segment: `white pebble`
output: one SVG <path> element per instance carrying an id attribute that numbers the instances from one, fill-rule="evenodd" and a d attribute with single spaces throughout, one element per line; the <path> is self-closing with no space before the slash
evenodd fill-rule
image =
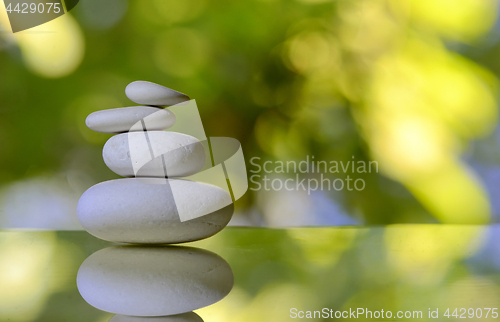
<path id="1" fill-rule="evenodd" d="M 167 109 L 160 109 L 155 107 L 145 106 L 134 106 L 132 107 L 127 107 L 103 110 L 92 113 L 86 119 L 86 124 L 88 128 L 95 131 L 105 133 L 116 133 L 125 132 L 133 130 L 137 131 L 150 130 L 163 130 L 173 126 L 176 121 L 176 117 L 174 113 Z M 143 120 L 146 128 L 140 127 L 134 127 L 135 124 Z"/>
<path id="2" fill-rule="evenodd" d="M 188 96 L 182 93 L 160 85 L 151 82 L 143 81 L 135 81 L 127 85 L 125 92 L 127 97 L 134 102 L 142 105 L 165 106 L 174 105 L 191 99 Z"/>
<path id="3" fill-rule="evenodd" d="M 193 137 L 182 133 L 163 131 L 148 131 L 146 132 L 132 132 L 119 134 L 112 137 L 105 144 L 103 150 L 103 159 L 108 168 L 119 175 L 127 177 L 181 177 L 188 176 L 197 173 L 204 167 L 206 160 L 206 156 L 204 148 L 200 141 Z"/>
<path id="4" fill-rule="evenodd" d="M 103 249 L 89 256 L 82 264 L 77 275 L 77 287 L 82 297 L 91 305 L 101 310 L 121 315 L 144 316 L 164 316 L 185 313 L 211 305 L 219 301 L 227 295 L 233 287 L 234 279 L 231 268 L 225 260 L 212 252 L 190 247 L 144 247 L 116 246 Z"/>
<path id="5" fill-rule="evenodd" d="M 129 178 L 108 181 L 97 184 L 88 189 L 81 197 L 77 206 L 77 212 L 78 218 L 83 228 L 96 237 L 113 242 L 162 244 L 187 242 L 206 238 L 215 234 L 224 228 L 232 217 L 234 207 L 230 196 L 224 189 L 208 184 L 184 180 L 168 179 L 147 179 Z M 187 217 L 194 219 L 184 221 L 180 220 Z"/>

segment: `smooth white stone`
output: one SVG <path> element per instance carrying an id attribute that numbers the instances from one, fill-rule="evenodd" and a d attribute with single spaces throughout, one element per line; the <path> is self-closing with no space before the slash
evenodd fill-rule
<path id="1" fill-rule="evenodd" d="M 203 322 L 203 320 L 200 316 L 193 312 L 186 313 L 175 315 L 166 316 L 150 317 L 144 317 L 121 315 L 116 315 L 111 318 L 108 322 Z"/>
<path id="2" fill-rule="evenodd" d="M 177 104 L 185 101 L 189 101 L 190 99 L 187 95 L 163 86 L 151 82 L 143 81 L 135 81 L 129 84 L 128 84 L 125 90 L 126 96 L 131 100 L 136 103 L 144 105 L 163 106 L 168 106 Z"/>
<path id="3" fill-rule="evenodd" d="M 77 206 L 77 212 L 78 218 L 83 228 L 96 237 L 114 242 L 164 244 L 186 242 L 203 239 L 215 234 L 224 228 L 232 217 L 234 207 L 230 196 L 224 189 L 208 184 L 184 180 L 168 179 L 147 179 L 129 178 L 108 181 L 97 184 L 87 190 L 81 197 Z M 193 214 L 194 219 L 182 222 L 178 213 L 189 213 Z M 174 199 L 172 189 L 179 195 L 189 196 L 184 198 Z"/>
<path id="4" fill-rule="evenodd" d="M 133 130 L 163 130 L 173 126 L 176 121 L 176 116 L 171 110 L 147 106 L 134 106 L 132 107 L 127 107 L 103 110 L 92 113 L 86 118 L 86 124 L 89 129 L 99 132 L 106 133 L 116 133 L 125 132 Z M 142 126 L 138 129 L 133 128 L 134 125 L 144 119 L 145 129 Z"/>
<path id="5" fill-rule="evenodd" d="M 122 176 L 129 177 L 137 176 L 142 177 L 182 177 L 191 175 L 197 173 L 204 167 L 206 159 L 205 151 L 203 146 L 199 140 L 191 136 L 180 133 L 164 131 L 149 131 L 145 132 L 132 132 L 119 134 L 112 137 L 105 144 L 103 150 L 103 159 L 108 168 L 114 172 Z M 150 152 L 153 152 L 153 159 Z"/>
<path id="6" fill-rule="evenodd" d="M 82 297 L 91 305 L 101 310 L 121 315 L 144 316 L 164 316 L 185 313 L 214 304 L 222 299 L 231 291 L 234 281 L 232 270 L 227 262 L 219 256 L 211 252 L 200 249 L 188 247 L 144 247 L 116 246 L 103 249 L 89 256 L 81 265 L 77 275 L 77 287 Z"/>

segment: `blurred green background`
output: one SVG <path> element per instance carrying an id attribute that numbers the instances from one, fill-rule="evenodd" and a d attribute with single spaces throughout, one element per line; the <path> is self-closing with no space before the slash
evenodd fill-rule
<path id="1" fill-rule="evenodd" d="M 233 225 L 281 226 L 417 223 L 484 223 L 500 219 L 500 131 L 498 127 L 498 91 L 500 36 L 497 0 L 395 0 L 391 1 L 257 0 L 241 1 L 209 0 L 82 0 L 70 14 L 33 29 L 12 35 L 0 1 L 0 228 L 79 229 L 75 211 L 79 196 L 94 183 L 117 178 L 102 162 L 102 146 L 110 136 L 88 130 L 84 122 L 89 112 L 134 104 L 124 96 L 125 85 L 134 80 L 148 80 L 179 90 L 196 99 L 208 136 L 229 136 L 241 141 L 249 172 L 255 169 L 248 161 L 257 156 L 263 161 L 302 161 L 308 157 L 328 161 L 378 161 L 379 173 L 329 174 L 332 178 L 356 175 L 367 182 L 364 191 L 316 191 L 309 195 L 303 191 L 250 191 L 237 203 Z M 273 230 L 230 228 L 211 238 L 194 244 L 219 253 L 233 266 L 236 287 L 226 300 L 198 312 L 207 321 L 288 321 L 290 306 L 305 309 L 365 307 L 375 310 L 425 310 L 429 307 L 496 307 L 500 301 L 498 227 L 437 225 L 392 225 L 385 228 L 328 228 Z M 109 244 L 82 232 L 47 232 L 1 232 L 0 237 L 0 320 L 25 321 L 108 321 L 110 315 L 88 306 L 76 291 L 75 278 L 79 265 L 89 254 Z M 279 178 L 294 178 L 294 174 L 272 174 Z M 305 178 L 318 178 L 314 174 L 300 174 Z"/>
<path id="2" fill-rule="evenodd" d="M 110 135 L 92 132 L 84 126 L 85 116 L 96 110 L 133 105 L 124 95 L 124 87 L 133 80 L 148 80 L 181 91 L 196 99 L 208 136 L 226 136 L 240 139 L 247 162 L 255 156 L 265 160 L 300 161 L 312 156 L 324 161 L 375 160 L 379 166 L 379 173 L 355 174 L 367 183 L 363 191 L 316 191 L 310 195 L 303 191 L 249 191 L 237 204 L 233 225 L 282 226 L 373 224 L 436 222 L 453 223 L 486 223 L 500 219 L 499 189 L 496 184 L 500 176 L 498 113 L 498 86 L 500 38 L 497 0 L 348 1 L 308 0 L 256 0 L 239 2 L 224 0 L 152 0 L 147 2 L 134 0 L 83 0 L 71 13 L 43 25 L 15 34 L 11 34 L 4 6 L 0 6 L 0 228 L 31 227 L 57 229 L 79 229 L 75 213 L 77 198 L 92 184 L 117 177 L 103 163 L 100 150 Z M 333 178 L 343 178 L 350 173 L 328 174 Z M 319 174 L 304 174 L 304 178 L 315 178 Z M 285 178 L 296 174 L 276 174 Z"/>

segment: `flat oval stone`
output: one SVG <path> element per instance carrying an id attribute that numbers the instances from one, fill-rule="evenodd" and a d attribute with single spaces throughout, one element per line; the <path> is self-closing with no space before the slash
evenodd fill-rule
<path id="1" fill-rule="evenodd" d="M 128 98 L 134 102 L 142 105 L 165 106 L 174 105 L 185 101 L 189 101 L 190 99 L 187 95 L 163 86 L 151 82 L 143 81 L 134 81 L 126 86 L 125 93 Z"/>
<path id="2" fill-rule="evenodd" d="M 165 316 L 151 317 L 128 316 L 126 315 L 116 315 L 111 318 L 108 322 L 203 322 L 202 318 L 194 312 L 185 313 L 176 315 Z"/>
<path id="3" fill-rule="evenodd" d="M 121 315 L 144 316 L 164 316 L 185 313 L 214 304 L 222 299 L 231 291 L 234 281 L 232 270 L 228 263 L 219 256 L 211 252 L 196 248 L 188 247 L 142 247 L 116 246 L 103 249 L 89 256 L 80 266 L 77 276 L 77 287 L 82 297 L 91 305 L 101 310 Z"/>
<path id="4" fill-rule="evenodd" d="M 86 124 L 89 129 L 99 132 L 106 133 L 116 133 L 132 131 L 157 130 L 163 130 L 173 126 L 176 120 L 175 114 L 171 111 L 167 109 L 160 109 L 155 107 L 145 106 L 134 106 L 132 107 L 127 107 L 103 110 L 92 113 L 86 118 Z M 137 124 L 141 127 L 135 126 L 137 122 L 141 122 L 142 119 L 143 123 Z"/>
<path id="5" fill-rule="evenodd" d="M 215 234 L 224 228 L 232 217 L 234 207 L 230 196 L 224 189 L 208 184 L 184 180 L 168 179 L 147 179 L 129 178 L 106 181 L 95 185 L 88 189 L 81 197 L 77 206 L 77 212 L 78 218 L 83 228 L 95 237 L 114 242 L 163 244 L 188 242 L 203 239 Z M 189 215 L 188 220 L 181 221 L 183 213 Z"/>
<path id="6" fill-rule="evenodd" d="M 182 133 L 163 131 L 147 131 L 145 132 L 132 132 L 119 134 L 111 137 L 104 146 L 103 151 L 103 159 L 108 168 L 119 175 L 127 177 L 182 177 L 191 175 L 197 173 L 204 167 L 206 159 L 205 149 L 199 140 L 193 137 Z"/>

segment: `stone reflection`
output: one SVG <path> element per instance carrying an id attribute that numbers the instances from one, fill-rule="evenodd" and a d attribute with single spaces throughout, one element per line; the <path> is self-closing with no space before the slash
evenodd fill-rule
<path id="1" fill-rule="evenodd" d="M 77 284 L 79 292 L 86 302 L 98 309 L 119 315 L 113 317 L 111 321 L 144 321 L 143 317 L 158 317 L 147 321 L 202 321 L 202 319 L 191 311 L 211 305 L 221 300 L 231 291 L 234 281 L 232 269 L 226 261 L 219 256 L 211 252 L 197 248 L 176 246 L 143 247 L 139 246 L 114 246 L 97 251 L 86 259 L 80 267 L 77 277 Z"/>
<path id="2" fill-rule="evenodd" d="M 193 312 L 184 313 L 176 315 L 157 317 L 142 317 L 132 316 L 120 315 L 116 315 L 108 322 L 203 322 L 200 316 Z"/>

